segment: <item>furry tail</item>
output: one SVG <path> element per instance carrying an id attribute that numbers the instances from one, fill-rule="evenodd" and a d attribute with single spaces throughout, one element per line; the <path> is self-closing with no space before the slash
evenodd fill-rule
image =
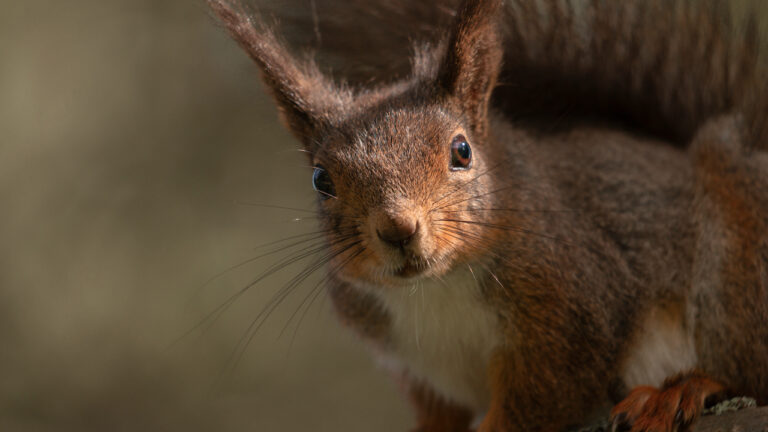
<path id="1" fill-rule="evenodd" d="M 724 113 L 741 113 L 748 127 L 752 146 L 768 148 L 764 123 L 768 108 L 764 74 L 759 73 L 759 39 L 754 14 L 740 29 L 733 25 L 728 2 L 693 2 L 684 0 L 580 1 L 548 0 L 537 4 L 526 0 L 510 1 L 507 29 L 509 33 L 504 80 L 508 86 L 499 89 L 498 102 L 505 105 L 505 111 L 516 115 L 549 121 L 557 118 L 619 121 L 626 126 L 685 145 L 700 126 L 709 118 Z"/>
<path id="2" fill-rule="evenodd" d="M 740 114 L 745 124 L 745 141 L 753 148 L 768 149 L 768 77 L 760 64 L 760 37 L 755 14 L 744 20 L 734 20 L 731 1 L 649 0 L 507 0 L 502 26 L 506 38 L 504 68 L 494 98 L 494 105 L 513 120 L 546 130 L 586 121 L 617 123 L 640 133 L 655 135 L 682 146 L 686 145 L 697 129 L 709 118 L 724 113 Z M 363 84 L 372 79 L 384 81 L 407 75 L 413 42 L 436 41 L 442 38 L 457 8 L 458 0 L 436 0 L 429 2 L 398 0 L 295 0 L 270 8 L 268 4 L 261 9 L 281 18 L 281 31 L 292 45 L 316 50 L 321 62 L 330 66 L 353 84 Z"/>

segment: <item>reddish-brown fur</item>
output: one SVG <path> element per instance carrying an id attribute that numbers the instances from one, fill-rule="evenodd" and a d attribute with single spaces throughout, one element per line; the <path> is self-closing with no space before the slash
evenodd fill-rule
<path id="1" fill-rule="evenodd" d="M 426 386 L 409 384 L 407 378 L 404 378 L 407 392 L 416 410 L 416 419 L 419 426 L 415 432 L 469 432 L 473 414 L 468 410 L 445 399 Z"/>
<path id="2" fill-rule="evenodd" d="M 668 378 L 660 389 L 644 386 L 633 389 L 627 397 L 613 408 L 611 415 L 616 426 L 631 425 L 631 431 L 668 432 L 676 431 L 685 432 L 697 417 L 698 418 L 706 404 L 712 404 L 718 397 L 722 398 L 724 387 L 701 372 L 696 371 Z"/>
<path id="3" fill-rule="evenodd" d="M 685 1 L 512 1 L 503 10 L 499 0 L 467 0 L 458 8 L 447 38 L 417 50 L 409 76 L 360 90 L 336 84 L 321 74 L 313 61 L 295 59 L 270 31 L 226 0 L 209 0 L 214 12 L 259 66 L 284 120 L 334 186 L 333 196 L 318 199 L 318 212 L 328 240 L 330 295 L 343 322 L 359 332 L 402 378 L 417 410 L 418 431 L 465 431 L 477 419 L 480 431 L 553 431 L 579 425 L 607 403 L 623 401 L 612 410 L 617 423 L 629 423 L 635 431 L 663 431 L 695 421 L 707 397 L 725 390 L 768 400 L 768 157 L 768 98 L 758 60 L 755 25 L 737 39 L 714 7 L 696 7 Z M 696 371 L 628 391 L 624 374 L 629 365 L 650 370 L 659 365 L 632 354 L 645 349 L 652 354 L 676 331 L 691 341 Z M 427 309 L 438 322 L 424 348 L 410 340 L 411 329 L 398 327 L 417 318 L 395 293 L 432 282 L 428 290 L 436 304 L 456 298 L 459 303 Z M 472 146 L 472 168 L 452 170 L 450 142 L 460 135 Z M 663 330 L 643 328 L 656 309 L 671 311 Z M 385 241 L 399 225 L 417 228 L 402 242 Z M 478 382 L 461 372 L 481 369 L 487 378 Z M 455 332 L 455 339 L 440 332 L 441 326 Z M 464 367 L 442 368 L 441 360 Z"/>

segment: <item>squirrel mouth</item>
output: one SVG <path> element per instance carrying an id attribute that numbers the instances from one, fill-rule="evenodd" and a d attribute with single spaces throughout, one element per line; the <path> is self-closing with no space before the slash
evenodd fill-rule
<path id="1" fill-rule="evenodd" d="M 405 263 L 394 271 L 394 275 L 403 278 L 408 278 L 416 276 L 422 273 L 426 270 L 428 266 L 424 262 L 420 262 L 406 261 Z"/>

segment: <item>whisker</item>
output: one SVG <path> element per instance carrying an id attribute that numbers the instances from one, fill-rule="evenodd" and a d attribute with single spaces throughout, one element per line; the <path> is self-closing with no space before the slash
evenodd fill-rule
<path id="1" fill-rule="evenodd" d="M 294 223 L 298 222 L 311 221 L 315 221 L 324 219 L 324 217 L 316 215 L 314 216 L 310 216 L 298 217 L 290 219 L 289 222 L 294 222 Z"/>
<path id="2" fill-rule="evenodd" d="M 278 205 L 274 205 L 256 202 L 252 202 L 237 200 L 233 201 L 237 205 L 248 206 L 252 206 L 256 207 L 278 209 L 287 210 L 307 213 L 312 214 L 316 214 L 315 210 L 296 208 Z"/>
<path id="3" fill-rule="evenodd" d="M 485 269 L 492 277 L 496 282 L 502 289 L 506 289 L 505 288 L 503 284 L 495 273 L 489 268 L 485 265 L 482 265 Z"/>
<path id="4" fill-rule="evenodd" d="M 322 230 L 309 233 L 294 235 L 284 238 L 280 240 L 273 241 L 255 246 L 253 249 L 256 250 L 266 247 L 274 245 L 287 241 L 308 236 L 315 235 L 323 234 L 323 235 L 328 233 L 328 230 Z"/>
<path id="5" fill-rule="evenodd" d="M 473 246 L 481 246 L 486 249 L 484 253 L 503 259 L 503 257 L 493 250 L 494 246 L 490 240 L 481 237 L 475 234 L 456 228 L 446 226 L 439 228 L 439 231 L 447 236 L 457 240 L 463 243 L 469 244 Z"/>
<path id="6" fill-rule="evenodd" d="M 478 208 L 474 209 L 448 210 L 443 210 L 443 213 L 470 213 L 474 212 L 487 211 L 491 212 L 495 211 L 506 212 L 534 213 L 577 213 L 582 211 L 571 209 L 532 209 L 510 208 Z"/>
<path id="7" fill-rule="evenodd" d="M 347 258 L 341 263 L 335 267 L 330 270 L 328 274 L 321 279 L 310 291 L 310 295 L 320 286 L 325 282 L 329 280 L 334 276 L 335 276 L 340 269 L 355 257 L 359 254 L 359 250 L 358 252 Z M 289 318 L 287 322 L 281 331 L 278 337 L 282 337 L 282 336 L 295 316 L 305 303 L 308 298 L 308 295 L 300 304 L 297 309 Z"/>
<path id="8" fill-rule="evenodd" d="M 329 198 L 337 199 L 337 197 L 336 196 L 326 192 L 319 190 L 317 192 L 324 195 Z"/>
<path id="9" fill-rule="evenodd" d="M 290 352 L 302 323 L 307 313 L 317 298 L 321 293 L 326 292 L 325 288 L 331 282 L 331 276 L 335 276 L 340 271 L 350 262 L 365 250 L 363 247 L 358 247 L 360 248 L 338 266 L 338 268 L 333 270 L 333 272 L 322 279 L 312 290 L 309 295 L 314 291 L 315 293 L 299 319 L 293 333 L 288 351 Z"/>
<path id="10" fill-rule="evenodd" d="M 548 235 L 524 228 L 520 227 L 496 224 L 478 221 L 471 221 L 456 219 L 438 219 L 440 221 L 469 224 L 482 226 L 494 229 L 514 231 L 532 235 L 553 240 L 572 246 L 579 246 L 575 244 L 559 237 Z"/>
<path id="11" fill-rule="evenodd" d="M 476 199 L 495 194 L 496 193 L 515 188 L 520 187 L 517 185 L 510 185 L 477 195 L 462 199 L 442 206 L 436 207 L 431 209 L 430 212 L 432 212 L 456 205 L 465 202 Z"/>
<path id="12" fill-rule="evenodd" d="M 344 236 L 329 244 L 324 240 L 318 241 L 298 250 L 290 252 L 293 254 L 283 258 L 265 270 L 261 274 L 238 291 L 234 293 L 210 312 L 203 317 L 199 322 L 181 336 L 171 343 L 170 348 L 176 345 L 207 324 L 209 324 L 203 330 L 204 333 L 213 326 L 235 301 L 251 288 L 261 281 L 285 268 L 290 265 L 300 261 L 315 254 L 323 251 L 337 242 L 341 242 L 354 237 L 356 232 Z M 308 239 L 305 241 L 297 242 L 296 245 L 315 240 L 317 239 Z"/>
<path id="13" fill-rule="evenodd" d="M 308 150 L 300 148 L 297 148 L 293 149 L 276 150 L 274 154 L 292 154 L 295 152 L 299 152 L 309 154 L 313 154 Z"/>
<path id="14" fill-rule="evenodd" d="M 438 232 L 439 232 L 462 243 L 468 244 L 472 246 L 481 246 L 485 248 L 483 253 L 484 253 L 497 259 L 503 261 L 507 259 L 506 257 L 495 251 L 496 245 L 488 239 L 479 236 L 474 233 L 468 232 L 460 228 L 446 225 L 443 225 L 438 227 Z"/>
<path id="15" fill-rule="evenodd" d="M 230 272 L 254 262 L 258 260 L 309 242 L 318 240 L 326 236 L 322 234 L 307 239 L 301 240 L 268 252 L 246 259 L 219 272 L 212 276 L 199 286 L 191 296 L 187 304 L 187 308 L 194 297 L 197 297 L 202 290 L 218 279 Z M 169 344 L 166 349 L 171 349 L 184 340 L 201 327 L 222 307 L 231 300 L 235 300 L 240 293 L 236 293 L 226 301 L 220 305 L 190 329 Z M 290 237 L 273 243 L 278 243 L 293 238 L 297 238 L 318 233 L 309 233 Z M 298 253 L 309 248 L 320 246 L 323 242 L 319 242 L 292 253 Z M 242 289 L 247 290 L 250 285 Z"/>
<path id="16" fill-rule="evenodd" d="M 460 184 L 450 192 L 444 195 L 432 204 L 437 205 L 450 196 L 459 191 L 471 183 L 476 181 L 480 178 L 491 172 L 501 166 L 504 162 L 499 162 L 499 163 L 491 167 L 469 180 Z"/>
<path id="17" fill-rule="evenodd" d="M 355 237 L 356 235 L 352 234 L 347 236 L 339 238 L 329 244 L 325 241 L 318 242 L 303 249 L 298 251 L 300 255 L 291 257 L 275 264 L 274 264 L 258 277 L 242 289 L 227 301 L 231 300 L 230 305 L 227 305 L 225 309 L 229 307 L 236 299 L 246 291 L 267 277 L 285 268 L 289 265 L 296 263 L 315 254 L 326 250 L 334 245 Z"/>
<path id="18" fill-rule="evenodd" d="M 318 269 L 323 267 L 328 262 L 335 257 L 345 252 L 362 241 L 357 240 L 345 246 L 340 250 L 329 253 L 317 260 L 299 273 L 283 286 L 280 290 L 265 306 L 254 319 L 248 327 L 233 351 L 227 363 L 231 364 L 229 369 L 229 373 L 235 370 L 239 364 L 248 346 L 258 331 L 276 309 L 282 302 L 292 291 Z"/>
<path id="19" fill-rule="evenodd" d="M 478 281 L 474 271 L 469 263 L 466 264 L 476 284 L 478 283 Z"/>
<path id="20" fill-rule="evenodd" d="M 204 334 L 228 309 L 237 299 L 258 282 L 290 265 L 325 249 L 322 243 L 311 245 L 297 252 L 305 251 L 310 248 L 315 248 L 307 252 L 301 253 L 297 256 L 291 256 L 271 266 L 258 277 L 232 295 L 206 315 L 196 324 L 170 345 L 172 347 L 188 337 L 196 331 L 208 324 L 203 331 Z"/>
<path id="21" fill-rule="evenodd" d="M 225 269 L 210 277 L 199 289 L 203 288 L 212 282 L 230 272 L 257 260 L 283 251 L 304 243 L 320 239 L 325 236 L 325 232 L 313 233 L 316 237 L 312 237 L 292 243 L 270 251 L 242 261 Z M 288 238 L 275 242 L 270 243 L 272 244 L 282 242 L 291 238 Z M 267 245 L 257 246 L 257 249 L 265 247 L 269 245 L 268 243 Z M 296 238 L 306 236 L 305 234 L 300 236 L 293 236 L 292 238 Z"/>

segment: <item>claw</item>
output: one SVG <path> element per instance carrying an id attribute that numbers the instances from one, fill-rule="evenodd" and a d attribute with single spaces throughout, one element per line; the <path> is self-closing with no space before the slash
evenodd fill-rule
<path id="1" fill-rule="evenodd" d="M 626 430 L 633 432 L 658 432 L 687 431 L 690 426 L 700 415 L 706 404 L 710 404 L 722 395 L 724 390 L 723 386 L 702 373 L 694 371 L 667 379 L 661 389 L 649 387 L 639 387 L 633 390 L 623 401 L 616 405 L 612 411 L 612 431 L 616 432 Z"/>
<path id="2" fill-rule="evenodd" d="M 621 412 L 611 418 L 611 432 L 626 432 L 630 430 L 631 425 L 628 420 L 628 416 L 626 412 Z"/>

